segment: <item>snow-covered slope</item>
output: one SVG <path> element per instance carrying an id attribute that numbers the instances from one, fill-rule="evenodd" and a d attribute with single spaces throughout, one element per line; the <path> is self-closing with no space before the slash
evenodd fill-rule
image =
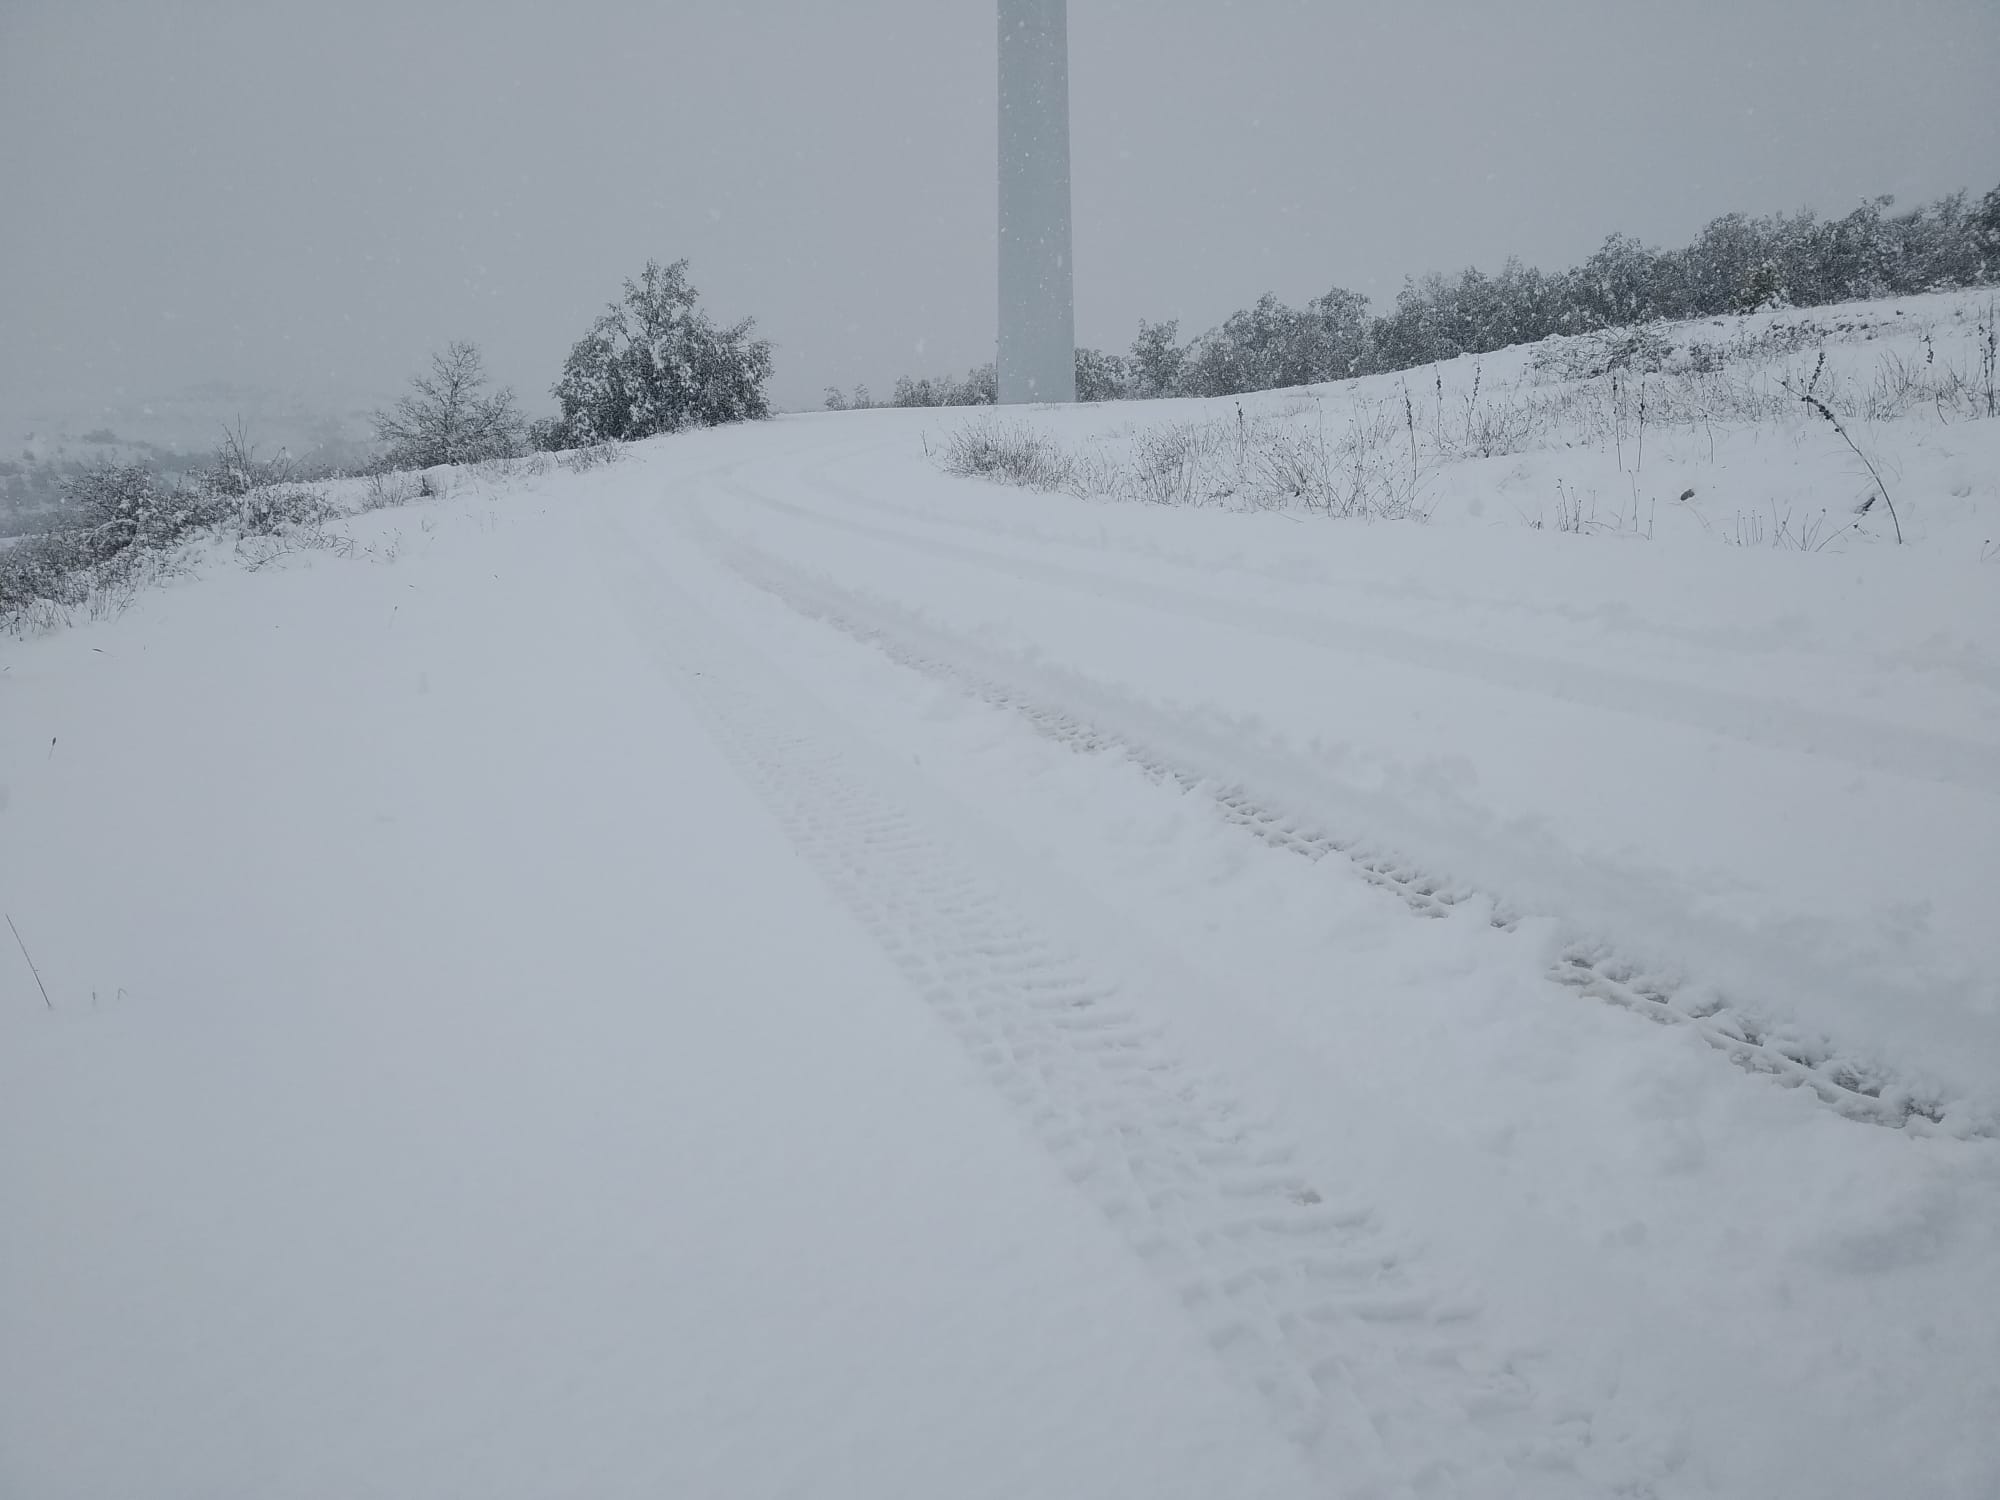
<path id="1" fill-rule="evenodd" d="M 1596 376 L 1553 381 L 1520 353 L 1483 362 L 1482 393 L 1556 392 L 1576 427 L 1495 458 L 1462 458 L 1412 411 L 1424 524 L 1112 503 L 943 477 L 930 457 L 976 415 L 869 411 L 644 444 L 610 469 L 473 479 L 448 498 L 355 518 L 353 557 L 314 551 L 144 594 L 124 616 L 0 650 L 0 1306 L 0 1494 L 834 1495 L 1988 1496 L 2000 1489 L 2000 932 L 2000 570 L 1975 543 L 1996 512 L 1996 421 L 1912 405 L 1853 430 L 1887 476 L 1912 545 L 1893 547 L 1878 514 L 1821 552 L 1725 544 L 1717 523 L 1785 493 L 1852 509 L 1850 457 L 1813 418 L 1650 429 L 1643 466 L 1585 412 Z M 1111 472 L 1165 422 L 1238 423 L 1225 404 L 1028 413 L 1022 420 Z M 1666 498 L 1652 538 L 1523 524 L 1563 487 L 1696 489 L 1707 528 Z M 1402 401 L 1395 381 L 1246 400 L 1240 432 L 1346 430 L 1351 414 Z M 1859 381 L 1879 344 L 1861 332 L 1829 353 L 1830 378 Z M 1425 376 L 1447 412 L 1471 365 Z"/>

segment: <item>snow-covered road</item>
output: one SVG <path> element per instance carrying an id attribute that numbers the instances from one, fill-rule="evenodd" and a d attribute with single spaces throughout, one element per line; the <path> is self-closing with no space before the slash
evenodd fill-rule
<path id="1" fill-rule="evenodd" d="M 1987 1496 L 2000 1491 L 2000 932 L 2000 671 L 1993 605 L 1915 559 L 1656 549 L 1520 529 L 1372 526 L 1093 505 L 940 478 L 922 450 L 949 417 L 883 412 L 784 421 L 645 444 L 620 465 L 363 517 L 357 557 L 208 578 L 146 596 L 126 618 L 0 649 L 0 901 L 38 967 L 0 962 L 0 1494 L 984 1496 Z"/>

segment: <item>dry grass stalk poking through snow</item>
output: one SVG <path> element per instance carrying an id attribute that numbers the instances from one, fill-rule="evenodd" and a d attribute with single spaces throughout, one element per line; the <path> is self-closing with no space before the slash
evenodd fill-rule
<path id="1" fill-rule="evenodd" d="M 1891 517 L 1897 543 L 1902 544 L 1904 540 L 1900 522 L 1891 499 L 1875 464 L 1860 447 L 1827 404 L 1814 393 L 1825 366 L 1825 356 L 1823 351 L 1804 390 L 1794 392 L 1800 401 L 1828 423 L 1866 469 L 1875 487 L 1875 492 L 1862 502 L 1857 514 L 1865 516 L 1872 507 L 1875 494 L 1879 494 Z"/>
<path id="2" fill-rule="evenodd" d="M 1056 492 L 1076 491 L 1079 462 L 1056 442 L 1025 423 L 1005 423 L 990 419 L 959 429 L 948 438 L 941 460 L 948 473 Z"/>
<path id="3" fill-rule="evenodd" d="M 1354 410 L 1344 428 L 1330 432 L 1323 418 L 1309 423 L 1284 414 L 1248 416 L 1240 407 L 1233 416 L 1129 429 L 1121 439 L 1078 452 L 1027 424 L 981 420 L 950 435 L 940 461 L 946 472 L 1079 496 L 1173 506 L 1218 506 L 1248 509 L 1296 509 L 1335 517 L 1381 519 L 1423 516 L 1418 473 L 1402 473 L 1396 454 L 1398 419 L 1385 405 Z"/>

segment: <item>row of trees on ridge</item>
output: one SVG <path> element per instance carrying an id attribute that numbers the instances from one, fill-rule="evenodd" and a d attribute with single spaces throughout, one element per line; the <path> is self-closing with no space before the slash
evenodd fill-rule
<path id="1" fill-rule="evenodd" d="M 1363 294 L 1338 287 L 1298 308 L 1267 295 L 1186 344 L 1176 321 L 1143 322 L 1129 352 L 1077 351 L 1078 396 L 1082 401 L 1221 396 L 1396 371 L 1560 334 L 1988 284 L 2000 280 L 2000 186 L 1975 202 L 1963 191 L 1899 214 L 1886 196 L 1833 220 L 1801 213 L 1717 218 L 1687 246 L 1662 250 L 1616 234 L 1580 266 L 1549 273 L 1511 259 L 1494 275 L 1474 269 L 1409 279 L 1389 309 L 1376 314 Z M 707 315 L 682 261 L 650 261 L 574 344 L 553 387 L 558 415 L 529 422 L 509 389 L 492 389 L 476 346 L 455 342 L 374 422 L 391 466 L 420 467 L 627 440 L 770 415 L 771 347 L 748 318 L 723 326 Z M 885 404 L 908 407 L 986 406 L 998 400 L 995 370 L 987 363 L 958 378 L 902 378 Z M 829 388 L 825 404 L 834 409 L 877 405 L 864 387 L 849 394 Z"/>
<path id="2" fill-rule="evenodd" d="M 391 467 L 417 468 L 514 456 L 527 448 L 554 451 L 613 441 L 633 441 L 692 427 L 763 418 L 771 413 L 765 387 L 772 372 L 772 346 L 755 335 L 754 319 L 719 326 L 707 315 L 689 278 L 686 259 L 667 264 L 651 260 L 574 344 L 553 387 L 558 415 L 533 421 L 526 419 L 511 388 L 492 388 L 477 345 L 453 342 L 391 407 L 374 415 L 375 428 Z"/>
<path id="3" fill-rule="evenodd" d="M 1387 311 L 1373 314 L 1365 295 L 1338 287 L 1297 309 L 1270 294 L 1184 345 L 1177 321 L 1143 322 L 1128 354 L 1079 348 L 1076 367 L 1079 400 L 1231 395 L 1396 371 L 1549 337 L 1636 325 L 1986 285 L 2000 280 L 2000 186 L 1976 202 L 1962 191 L 1898 215 L 1889 197 L 1878 198 L 1835 220 L 1806 212 L 1757 217 L 1738 213 L 1715 219 L 1688 246 L 1662 250 L 1616 234 L 1582 265 L 1551 273 L 1510 260 L 1494 275 L 1474 269 L 1410 279 Z M 989 365 L 960 380 L 900 380 L 886 405 L 909 406 L 990 404 L 998 390 Z M 872 404 L 865 391 L 827 391 L 830 408 Z"/>

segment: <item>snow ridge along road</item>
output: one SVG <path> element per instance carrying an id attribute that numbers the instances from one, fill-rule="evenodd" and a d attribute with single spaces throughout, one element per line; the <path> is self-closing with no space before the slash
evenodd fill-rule
<path id="1" fill-rule="evenodd" d="M 1286 1133 L 1248 1111 L 1223 1080 L 1187 1065 L 1148 1008 L 1017 908 L 976 830 L 942 831 L 949 812 L 913 810 L 909 786 L 742 643 L 732 640 L 658 569 L 623 572 L 613 584 L 669 681 L 703 705 L 720 746 L 769 805 L 795 847 L 847 905 L 1072 1183 L 1085 1193 L 1185 1311 L 1224 1366 L 1259 1396 L 1336 1492 L 1357 1497 L 1642 1494 L 1671 1467 L 1655 1439 L 1570 1405 L 1555 1411 L 1536 1389 L 1533 1351 L 1495 1351 L 1483 1333 L 1478 1305 L 1428 1282 L 1423 1257 L 1395 1235 L 1375 1208 L 1301 1169 Z M 608 556 L 646 557 L 640 539 L 614 528 Z"/>
<path id="2" fill-rule="evenodd" d="M 1247 747 L 1197 723 L 1137 704 L 1109 685 L 993 651 L 879 597 L 864 595 L 742 540 L 710 519 L 697 523 L 697 538 L 734 571 L 799 611 L 882 651 L 893 660 L 1019 715 L 1043 733 L 1086 753 L 1118 752 L 1148 774 L 1210 798 L 1223 817 L 1267 843 L 1314 860 L 1343 854 L 1364 878 L 1397 894 L 1419 915 L 1435 915 L 1476 896 L 1494 903 L 1493 924 L 1510 929 L 1520 921 L 1503 892 L 1483 891 L 1402 852 L 1321 826 L 1312 816 L 1241 780 Z M 1897 1127 L 1942 1127 L 1954 1134 L 1987 1137 L 2000 1133 L 2000 1110 L 1992 1099 L 1947 1095 L 1930 1082 L 1902 1080 L 1881 1058 L 1843 1051 L 1839 1039 L 1777 1024 L 1750 998 L 1687 982 L 1666 966 L 1648 966 L 1609 941 L 1571 925 L 1547 972 L 1553 983 L 1660 1022 L 1684 1025 L 1738 1066 L 1810 1092 L 1849 1118 Z M 811 511 L 736 480 L 724 486 L 728 498 L 938 554 L 971 558 L 984 568 L 1031 566 Z M 1937 779 L 1981 788 L 1999 776 L 1990 756 L 1963 742 L 1912 734 L 1883 752 L 1901 749 Z M 1204 602 L 1180 591 L 1150 590 L 1069 570 L 1036 568 L 1072 587 L 1099 585 L 1116 596 L 1136 593 L 1146 606 L 1202 614 Z M 1311 771 L 1274 750 L 1254 758 L 1271 767 L 1275 784 L 1310 782 Z M 1285 621 L 1281 612 L 1234 607 L 1225 616 Z M 1616 697 L 1621 708 L 1641 700 L 1628 684 Z M 819 484 L 820 493 L 851 496 L 847 486 Z M 1723 702 L 1711 693 L 1697 702 Z"/>

